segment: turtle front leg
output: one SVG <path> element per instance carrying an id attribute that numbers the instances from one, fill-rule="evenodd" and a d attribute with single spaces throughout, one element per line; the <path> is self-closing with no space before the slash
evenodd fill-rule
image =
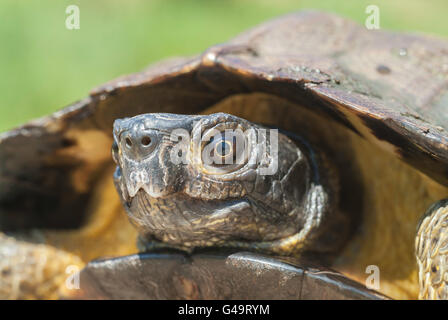
<path id="1" fill-rule="evenodd" d="M 416 241 L 416 254 L 419 270 L 419 282 L 420 288 L 419 299 L 444 300 L 448 300 L 448 199 L 437 202 L 430 207 L 423 217 L 417 232 Z"/>

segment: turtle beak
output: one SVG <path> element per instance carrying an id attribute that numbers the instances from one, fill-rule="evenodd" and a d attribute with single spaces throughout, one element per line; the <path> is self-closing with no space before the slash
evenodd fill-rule
<path id="1" fill-rule="evenodd" d="M 147 171 L 141 168 L 140 169 L 136 169 L 129 174 L 129 178 L 126 179 L 123 175 L 122 167 L 118 165 L 114 173 L 114 180 L 115 186 L 121 196 L 126 203 L 129 203 L 136 195 L 141 188 L 149 195 L 153 197 L 157 197 L 161 196 L 161 192 L 155 192 L 151 186 L 151 182 L 147 173 Z"/>
<path id="2" fill-rule="evenodd" d="M 159 196 L 159 194 L 154 193 L 150 185 L 150 180 L 149 175 L 147 171 L 144 167 L 132 165 L 130 169 L 127 165 L 126 172 L 126 177 L 125 182 L 128 193 L 130 197 L 134 197 L 140 189 L 142 189 L 147 192 L 150 196 Z"/>

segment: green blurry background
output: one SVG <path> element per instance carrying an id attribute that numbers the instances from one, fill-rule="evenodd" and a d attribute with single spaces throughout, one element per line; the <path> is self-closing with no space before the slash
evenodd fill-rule
<path id="1" fill-rule="evenodd" d="M 168 56 L 189 55 L 200 52 L 209 46 L 229 39 L 240 32 L 265 20 L 281 14 L 305 8 L 321 9 L 337 13 L 364 24 L 366 18 L 365 7 L 370 4 L 379 5 L 381 29 L 408 30 L 448 36 L 448 0 L 385 0 L 381 1 L 347 0 L 273 0 L 269 1 L 241 0 L 157 0 L 149 1 L 127 0 L 104 0 L 100 1 L 86 0 L 44 0 L 34 1 L 0 0 L 0 132 L 34 118 L 50 113 L 87 95 L 90 89 L 117 76 L 141 70 L 149 64 Z M 76 4 L 80 9 L 80 30 L 67 30 L 65 26 L 66 6 Z"/>

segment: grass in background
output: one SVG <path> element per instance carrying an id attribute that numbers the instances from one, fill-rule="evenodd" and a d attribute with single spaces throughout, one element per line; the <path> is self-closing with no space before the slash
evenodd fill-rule
<path id="1" fill-rule="evenodd" d="M 195 54 L 216 43 L 224 42 L 244 30 L 270 18 L 289 12 L 307 8 L 321 9 L 337 13 L 363 23 L 366 17 L 365 9 L 368 4 L 378 4 L 381 14 L 381 28 L 423 32 L 448 36 L 448 21 L 444 15 L 448 10 L 448 2 L 444 0 L 389 0 L 375 1 L 353 0 L 279 0 L 275 1 L 223 0 L 158 0 L 149 1 L 137 0 L 120 1 L 116 0 L 85 0 L 59 1 L 51 0 L 29 1 L 1 0 L 0 5 L 0 132 L 34 118 L 50 113 L 87 95 L 90 89 L 123 74 L 135 72 L 164 57 Z M 65 25 L 65 7 L 74 3 L 80 7 L 80 30 L 66 30 Z"/>

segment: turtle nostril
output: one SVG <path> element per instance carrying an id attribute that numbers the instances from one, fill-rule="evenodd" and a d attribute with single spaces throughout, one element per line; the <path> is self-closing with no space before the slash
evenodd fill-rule
<path id="1" fill-rule="evenodd" d="M 142 145 L 146 146 L 150 145 L 151 141 L 151 138 L 149 136 L 145 136 L 143 137 L 142 137 L 141 141 Z"/>
<path id="2" fill-rule="evenodd" d="M 128 148 L 129 146 L 129 148 L 132 147 L 132 141 L 128 136 L 125 140 L 125 142 Z"/>

